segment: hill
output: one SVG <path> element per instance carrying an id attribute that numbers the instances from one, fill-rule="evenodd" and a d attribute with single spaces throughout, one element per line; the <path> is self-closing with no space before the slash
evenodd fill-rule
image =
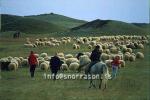
<path id="1" fill-rule="evenodd" d="M 71 29 L 71 32 L 75 32 L 88 33 L 98 33 L 113 34 L 111 33 L 116 34 L 146 34 L 146 32 L 149 32 L 144 29 L 146 28 L 140 27 L 138 26 L 130 23 L 120 22 L 122 21 L 108 20 L 102 20 L 98 19 L 87 23 Z"/>
<path id="2" fill-rule="evenodd" d="M 77 27 L 78 26 L 86 23 L 86 21 L 76 19 L 72 18 L 57 14 L 51 13 L 49 14 L 42 14 L 38 15 L 24 16 L 27 18 L 31 18 L 43 21 L 52 23 L 66 28 L 70 28 Z"/>
<path id="3" fill-rule="evenodd" d="M 54 24 L 38 20 L 24 17 L 20 16 L 11 15 L 3 14 L 1 16 L 1 32 L 8 31 L 19 31 L 27 33 L 43 33 L 58 32 L 65 31 L 66 29 L 64 27 L 58 26 Z"/>
<path id="4" fill-rule="evenodd" d="M 150 32 L 150 24 L 142 23 L 131 23 L 133 24 L 144 29 L 148 32 Z"/>

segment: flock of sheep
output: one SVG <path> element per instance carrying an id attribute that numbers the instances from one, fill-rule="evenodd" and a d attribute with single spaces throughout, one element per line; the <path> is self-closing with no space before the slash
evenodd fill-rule
<path id="1" fill-rule="evenodd" d="M 125 67 L 125 63 L 126 61 L 130 61 L 132 62 L 137 60 L 135 59 L 143 59 L 144 57 L 144 53 L 136 50 L 143 49 L 144 49 L 145 45 L 149 44 L 149 40 L 148 42 L 149 37 L 147 36 L 139 36 L 135 35 L 131 36 L 125 35 L 120 36 L 118 35 L 116 36 L 110 36 L 90 37 L 63 37 L 59 39 L 53 38 L 49 38 L 36 39 L 34 42 L 33 40 L 31 41 L 28 37 L 26 40 L 26 44 L 24 44 L 25 47 L 29 47 L 48 46 L 52 47 L 56 46 L 60 46 L 62 44 L 72 43 L 72 49 L 80 49 L 81 47 L 81 45 L 86 45 L 88 49 L 91 49 L 88 51 L 92 51 L 92 50 L 96 45 L 100 45 L 100 50 L 102 51 L 101 60 L 106 63 L 108 67 L 111 67 L 111 63 L 112 59 L 116 56 L 119 56 L 120 58 L 121 63 L 120 67 Z M 80 58 L 78 59 L 76 58 L 77 54 L 66 54 L 62 52 L 57 54 L 63 63 L 61 67 L 61 69 L 62 71 L 67 70 L 67 71 L 71 70 L 75 71 L 80 67 L 78 66 L 83 65 L 89 63 L 90 61 L 89 57 L 90 57 L 91 52 L 87 52 L 83 52 L 84 55 L 80 56 Z M 10 57 L 5 57 L 0 59 L 0 62 L 10 62 L 8 66 L 9 70 L 16 70 L 20 67 L 28 66 L 28 57 L 14 57 L 8 56 Z M 38 62 L 38 67 L 43 70 L 49 70 L 50 66 L 49 65 L 49 60 L 50 60 L 52 56 L 50 56 L 46 53 L 43 53 L 39 54 L 34 54 L 37 56 Z"/>

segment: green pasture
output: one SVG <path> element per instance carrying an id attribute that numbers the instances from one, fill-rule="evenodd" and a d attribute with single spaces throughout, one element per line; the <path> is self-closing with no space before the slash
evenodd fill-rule
<path id="1" fill-rule="evenodd" d="M 146 45 L 144 50 L 135 50 L 135 52 L 140 51 L 144 53 L 145 57 L 144 59 L 138 59 L 137 58 L 135 62 L 126 62 L 126 67 L 124 68 L 119 69 L 119 73 L 118 74 L 117 79 L 108 81 L 108 88 L 104 91 L 98 89 L 92 88 L 88 88 L 89 84 L 89 80 L 56 80 L 56 81 L 45 79 L 43 78 L 43 74 L 46 73 L 50 73 L 50 71 L 46 72 L 41 70 L 40 68 L 36 68 L 35 76 L 35 80 L 31 80 L 29 72 L 29 68 L 26 66 L 24 66 L 15 71 L 1 71 L 0 76 L 1 76 L 0 83 L 0 100 L 150 100 L 150 95 L 149 97 L 150 89 L 150 82 L 149 78 L 150 74 L 150 62 L 149 64 L 150 56 L 150 50 L 149 45 Z M 59 47 L 46 47 L 30 48 L 26 48 L 22 45 L 25 43 L 25 38 L 28 37 L 32 38 L 32 40 L 39 37 L 50 37 L 48 34 L 36 36 L 23 34 L 23 36 L 19 39 L 14 39 L 9 35 L 5 36 L 7 35 L 0 34 L 0 58 L 10 56 L 16 57 L 14 56 L 21 57 L 19 56 L 27 57 L 32 49 L 34 52 L 39 53 L 45 52 L 49 54 L 47 55 L 52 55 L 56 52 L 63 52 L 67 54 L 70 53 L 75 54 L 79 52 L 87 51 L 91 51 L 85 46 L 87 45 L 81 45 L 81 49 L 79 50 L 73 50 L 72 48 L 72 44 L 62 45 Z M 71 73 L 76 73 L 74 72 L 70 72 Z M 110 72 L 111 74 L 111 70 L 110 68 Z M 58 73 L 62 73 L 61 71 Z M 68 72 L 64 72 L 64 73 L 68 73 Z"/>

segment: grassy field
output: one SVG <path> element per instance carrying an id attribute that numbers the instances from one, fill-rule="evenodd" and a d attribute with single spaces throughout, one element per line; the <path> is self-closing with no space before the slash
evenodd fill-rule
<path id="1" fill-rule="evenodd" d="M 150 55 L 149 51 L 150 51 L 149 45 L 145 47 L 145 49 L 141 52 L 144 52 L 145 56 L 146 57 L 142 60 L 137 60 L 134 62 L 126 62 L 126 67 L 119 70 L 119 74 L 117 78 L 117 79 L 108 81 L 108 89 L 104 91 L 97 89 L 92 88 L 90 89 L 88 88 L 89 84 L 90 83 L 86 80 L 56 80 L 58 81 L 47 80 L 43 78 L 43 74 L 46 73 L 50 73 L 50 71 L 48 72 L 43 71 L 38 68 L 36 69 L 35 76 L 35 80 L 31 80 L 28 68 L 24 66 L 23 68 L 20 68 L 16 71 L 2 71 L 0 74 L 1 74 L 0 85 L 0 100 L 150 100 L 150 95 L 149 97 L 150 89 L 149 91 L 150 86 L 150 82 L 149 78 L 150 74 L 150 65 L 149 61 Z M 25 40 L 26 35 L 19 39 L 12 39 L 9 35 L 7 36 L 2 36 L 1 34 L 0 41 L 0 58 L 8 56 L 17 56 L 17 57 L 21 56 L 26 57 L 28 56 L 31 49 L 30 49 L 31 48 L 24 48 L 23 44 Z M 71 44 L 67 44 L 69 45 L 61 45 L 60 47 L 56 48 L 46 48 L 48 47 L 40 48 L 34 48 L 31 50 L 33 50 L 37 53 L 46 52 L 50 55 L 52 55 L 57 51 L 68 53 L 75 53 L 85 51 L 90 51 L 83 45 L 80 50 L 72 50 Z M 35 36 L 31 35 L 29 36 L 33 39 L 37 37 L 39 35 Z M 43 37 L 45 36 L 49 36 L 47 35 L 43 35 Z"/>

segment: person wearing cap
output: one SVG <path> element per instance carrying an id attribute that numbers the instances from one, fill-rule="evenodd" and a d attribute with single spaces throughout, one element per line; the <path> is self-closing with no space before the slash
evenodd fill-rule
<path id="1" fill-rule="evenodd" d="M 31 79 L 32 77 L 33 79 L 34 75 L 35 69 L 38 62 L 37 61 L 37 57 L 35 56 L 33 51 L 31 51 L 29 57 L 28 56 L 28 61 L 30 68 Z"/>
<path id="2" fill-rule="evenodd" d="M 99 62 L 100 62 L 100 58 L 102 53 L 100 50 L 100 46 L 98 45 L 96 46 L 95 47 L 95 48 L 92 52 L 90 58 L 91 62 L 88 67 L 88 73 L 90 73 L 91 67 L 95 64 Z"/>
<path id="3" fill-rule="evenodd" d="M 121 64 L 120 60 L 119 62 L 120 58 L 119 56 L 116 56 L 111 63 L 112 67 L 112 79 L 116 78 L 117 72 L 118 72 L 119 64 Z"/>

